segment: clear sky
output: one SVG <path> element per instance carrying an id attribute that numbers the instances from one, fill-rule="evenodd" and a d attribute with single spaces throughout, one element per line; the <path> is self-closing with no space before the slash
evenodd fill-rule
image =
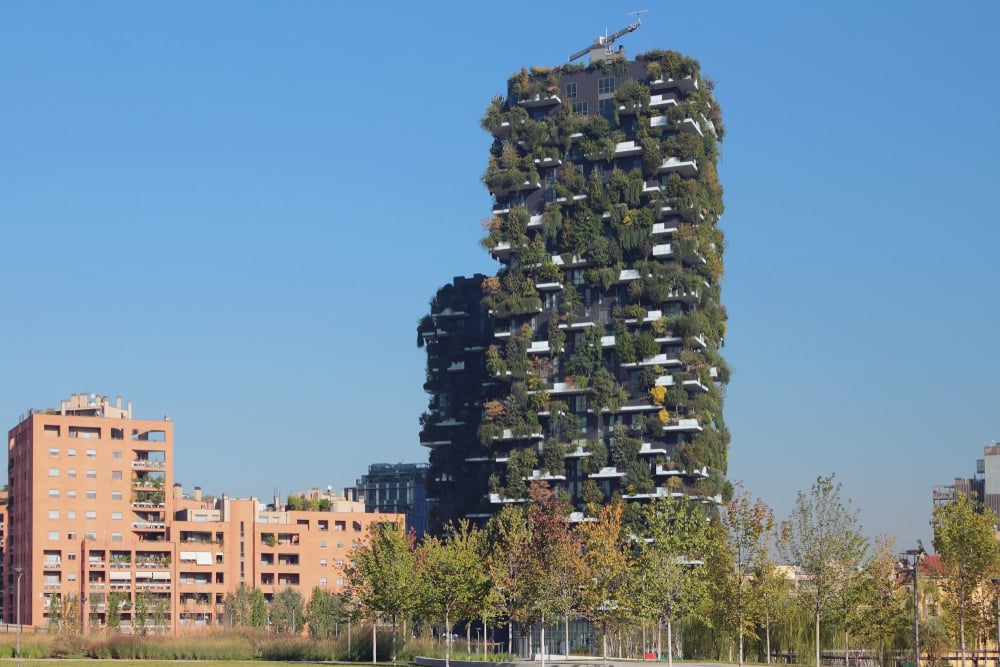
<path id="1" fill-rule="evenodd" d="M 720 171 L 726 191 L 727 274 L 722 295 L 731 315 L 725 353 L 734 372 L 725 408 L 733 436 L 728 475 L 787 517 L 796 493 L 820 476 L 836 472 L 868 535 L 890 534 L 901 550 L 929 540 L 930 486 L 972 474 L 983 447 L 1000 437 L 997 273 L 1000 232 L 997 216 L 1000 3 L 992 2 L 651 2 L 639 5 L 603 1 L 470 3 L 212 2 L 43 2 L 10 0 L 0 3 L 0 300 L 0 414 L 9 429 L 29 407 L 52 407 L 72 393 L 91 392 L 132 399 L 136 416 L 175 421 L 176 479 L 187 488 L 265 498 L 317 486 L 351 486 L 372 462 L 425 461 L 417 439 L 425 359 L 414 330 L 436 288 L 454 276 L 497 270 L 477 241 L 492 201 L 480 182 L 490 141 L 478 122 L 489 100 L 522 65 L 556 65 L 603 33 L 629 24 L 628 10 L 645 9 L 642 28 L 619 41 L 630 54 L 666 47 L 696 57 L 716 85 L 727 128 Z"/>

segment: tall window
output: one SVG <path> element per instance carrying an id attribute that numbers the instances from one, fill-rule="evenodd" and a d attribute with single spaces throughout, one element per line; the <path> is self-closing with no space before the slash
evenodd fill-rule
<path id="1" fill-rule="evenodd" d="M 571 100 L 577 98 L 577 86 L 576 82 L 566 83 L 566 97 Z"/>
<path id="2" fill-rule="evenodd" d="M 604 77 L 599 79 L 598 86 L 598 94 L 601 95 L 610 94 L 615 92 L 615 77 Z"/>

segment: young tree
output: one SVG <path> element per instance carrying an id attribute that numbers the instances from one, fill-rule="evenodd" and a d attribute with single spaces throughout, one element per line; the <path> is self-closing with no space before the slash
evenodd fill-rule
<path id="1" fill-rule="evenodd" d="M 226 595 L 225 602 L 227 624 L 230 628 L 241 627 L 264 628 L 267 620 L 267 604 L 262 591 L 255 588 L 251 588 L 241 585 L 236 591 Z"/>
<path id="2" fill-rule="evenodd" d="M 424 542 L 424 559 L 420 572 L 422 580 L 421 588 L 422 606 L 430 617 L 443 622 L 443 628 L 446 635 L 445 652 L 445 666 L 450 666 L 452 638 L 452 625 L 457 620 L 455 612 L 470 608 L 475 597 L 481 594 L 478 578 L 481 568 L 477 558 L 474 530 L 467 521 L 461 521 L 458 526 L 450 526 L 448 538 L 427 537 Z"/>
<path id="3" fill-rule="evenodd" d="M 397 629 L 399 620 L 407 618 L 416 608 L 419 602 L 420 583 L 413 535 L 404 535 L 400 527 L 385 523 L 371 523 L 367 542 L 355 551 L 347 570 L 350 596 L 359 602 L 375 626 L 379 615 L 387 616 L 392 622 L 392 662 L 396 663 Z"/>
<path id="4" fill-rule="evenodd" d="M 889 537 L 877 538 L 872 554 L 862 568 L 854 610 L 850 620 L 855 632 L 870 648 L 877 651 L 880 658 L 879 664 L 888 664 L 890 656 L 889 650 L 894 648 L 895 638 L 906 633 L 909 622 L 906 612 L 906 591 L 899 581 L 893 543 Z"/>
<path id="5" fill-rule="evenodd" d="M 275 633 L 284 634 L 299 635 L 304 626 L 305 620 L 303 610 L 303 600 L 301 594 L 291 587 L 287 587 L 273 597 L 270 607 L 270 617 Z"/>
<path id="6" fill-rule="evenodd" d="M 815 664 L 820 666 L 820 625 L 822 619 L 836 612 L 841 594 L 845 589 L 849 578 L 855 574 L 867 549 L 867 543 L 860 531 L 856 512 L 845 505 L 840 496 L 841 484 L 834 481 L 834 474 L 826 477 L 818 477 L 809 495 L 799 491 L 791 517 L 782 524 L 782 539 L 779 543 L 780 552 L 792 564 L 798 566 L 809 579 L 808 587 L 799 592 L 808 603 L 814 620 Z"/>
<path id="7" fill-rule="evenodd" d="M 720 516 L 720 522 L 723 529 L 724 544 L 733 566 L 727 587 L 732 596 L 731 600 L 738 640 L 738 665 L 744 665 L 744 636 L 748 633 L 754 636 L 756 614 L 748 611 L 748 602 L 761 599 L 749 594 L 755 569 L 759 563 L 767 558 L 775 527 L 773 512 L 761 499 L 751 500 L 749 495 L 740 487 L 724 508 Z"/>
<path id="8" fill-rule="evenodd" d="M 507 506 L 489 520 L 486 530 L 489 549 L 486 566 L 491 584 L 491 597 L 508 620 L 508 653 L 512 653 L 513 622 L 521 622 L 525 614 L 525 607 L 529 594 L 528 589 L 530 568 L 529 549 L 529 533 L 523 511 L 517 507 Z"/>
<path id="9" fill-rule="evenodd" d="M 608 633 L 615 623 L 628 615 L 629 609 L 628 589 L 629 549 L 623 537 L 623 508 L 620 499 L 598 508 L 593 521 L 584 522 L 580 527 L 584 551 L 583 559 L 589 575 L 582 587 L 580 609 L 583 615 L 591 621 L 602 635 L 602 659 L 607 664 Z M 591 506 L 591 514 L 595 508 Z"/>
<path id="10" fill-rule="evenodd" d="M 656 614 L 658 628 L 665 624 L 667 631 L 667 649 L 668 665 L 673 665 L 674 628 L 680 619 L 697 615 L 707 595 L 707 573 L 703 566 L 708 555 L 710 525 L 701 509 L 685 498 L 661 497 L 644 506 L 642 513 L 642 539 L 639 549 L 639 570 L 642 583 L 644 606 Z"/>
<path id="11" fill-rule="evenodd" d="M 309 625 L 309 636 L 318 639 L 331 639 L 339 635 L 339 625 L 347 622 L 347 607 L 343 597 L 333 594 L 317 585 L 313 590 L 305 610 L 305 615 Z"/>
<path id="12" fill-rule="evenodd" d="M 531 503 L 528 510 L 529 550 L 531 559 L 530 582 L 531 619 L 540 622 L 542 667 L 545 663 L 546 650 L 545 637 L 545 622 L 567 616 L 578 597 L 578 593 L 583 580 L 580 537 L 569 521 L 570 508 L 567 502 L 560 500 L 545 484 L 533 483 L 528 490 Z"/>
<path id="13" fill-rule="evenodd" d="M 997 522 L 997 515 L 972 496 L 960 493 L 954 501 L 934 508 L 931 521 L 934 549 L 940 556 L 945 575 L 942 585 L 950 595 L 949 602 L 953 604 L 958 616 L 958 636 L 963 667 L 966 663 L 966 621 L 973 604 L 975 592 L 995 575 L 1000 564 L 1000 549 L 993 535 L 993 527 Z"/>

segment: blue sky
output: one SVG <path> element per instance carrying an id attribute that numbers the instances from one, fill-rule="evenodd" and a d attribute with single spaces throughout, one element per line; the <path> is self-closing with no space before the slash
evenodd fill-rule
<path id="1" fill-rule="evenodd" d="M 5 319 L 0 341 L 0 413 L 10 428 L 28 407 L 47 407 L 76 391 L 125 396 L 141 418 L 169 414 L 176 424 L 176 478 L 188 488 L 266 498 L 315 486 L 350 486 L 371 463 L 427 460 L 417 440 L 425 359 L 414 330 L 436 288 L 456 275 L 495 271 L 496 265 L 477 244 L 491 199 L 480 181 L 490 140 L 477 124 L 488 101 L 522 65 L 557 65 L 605 31 L 626 26 L 630 9 L 647 9 L 641 29 L 620 40 L 630 54 L 667 47 L 694 56 L 715 82 L 727 129 L 720 172 L 726 189 L 727 274 L 722 295 L 731 315 L 725 353 L 733 370 L 725 411 L 733 434 L 729 474 L 784 515 L 818 475 L 836 473 L 869 535 L 894 535 L 901 549 L 929 539 L 930 487 L 973 472 L 983 446 L 1000 437 L 997 270 L 1000 233 L 994 208 L 1000 165 L 997 115 L 1000 8 L 996 3 L 866 2 L 652 3 L 640 6 L 595 1 L 471 3 L 39 2 L 0 2 L 0 291 Z"/>

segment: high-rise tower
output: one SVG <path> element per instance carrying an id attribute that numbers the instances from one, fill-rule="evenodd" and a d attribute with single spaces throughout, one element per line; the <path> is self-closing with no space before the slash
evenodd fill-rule
<path id="1" fill-rule="evenodd" d="M 436 521 L 490 515 L 506 503 L 523 501 L 530 480 L 545 480 L 580 508 L 618 494 L 635 501 L 674 493 L 716 503 L 731 489 L 725 478 L 729 435 L 722 417 L 723 388 L 730 375 L 721 354 L 727 317 L 720 300 L 724 239 L 717 224 L 724 208 L 716 166 L 723 126 L 710 81 L 701 77 L 698 62 L 671 51 L 652 51 L 627 61 L 623 51 L 605 53 L 588 65 L 524 69 L 509 78 L 507 96 L 492 100 L 481 123 L 494 138 L 483 181 L 495 199 L 482 244 L 501 265 L 498 273 L 475 284 L 484 313 L 435 305 L 419 329 L 425 340 L 439 340 L 444 322 L 464 336 L 463 345 L 427 351 L 432 410 L 423 419 L 422 443 L 431 447 L 429 494 L 439 501 Z M 460 363 L 463 383 L 476 374 L 478 386 L 460 393 L 442 390 L 441 374 L 457 367 Z"/>

